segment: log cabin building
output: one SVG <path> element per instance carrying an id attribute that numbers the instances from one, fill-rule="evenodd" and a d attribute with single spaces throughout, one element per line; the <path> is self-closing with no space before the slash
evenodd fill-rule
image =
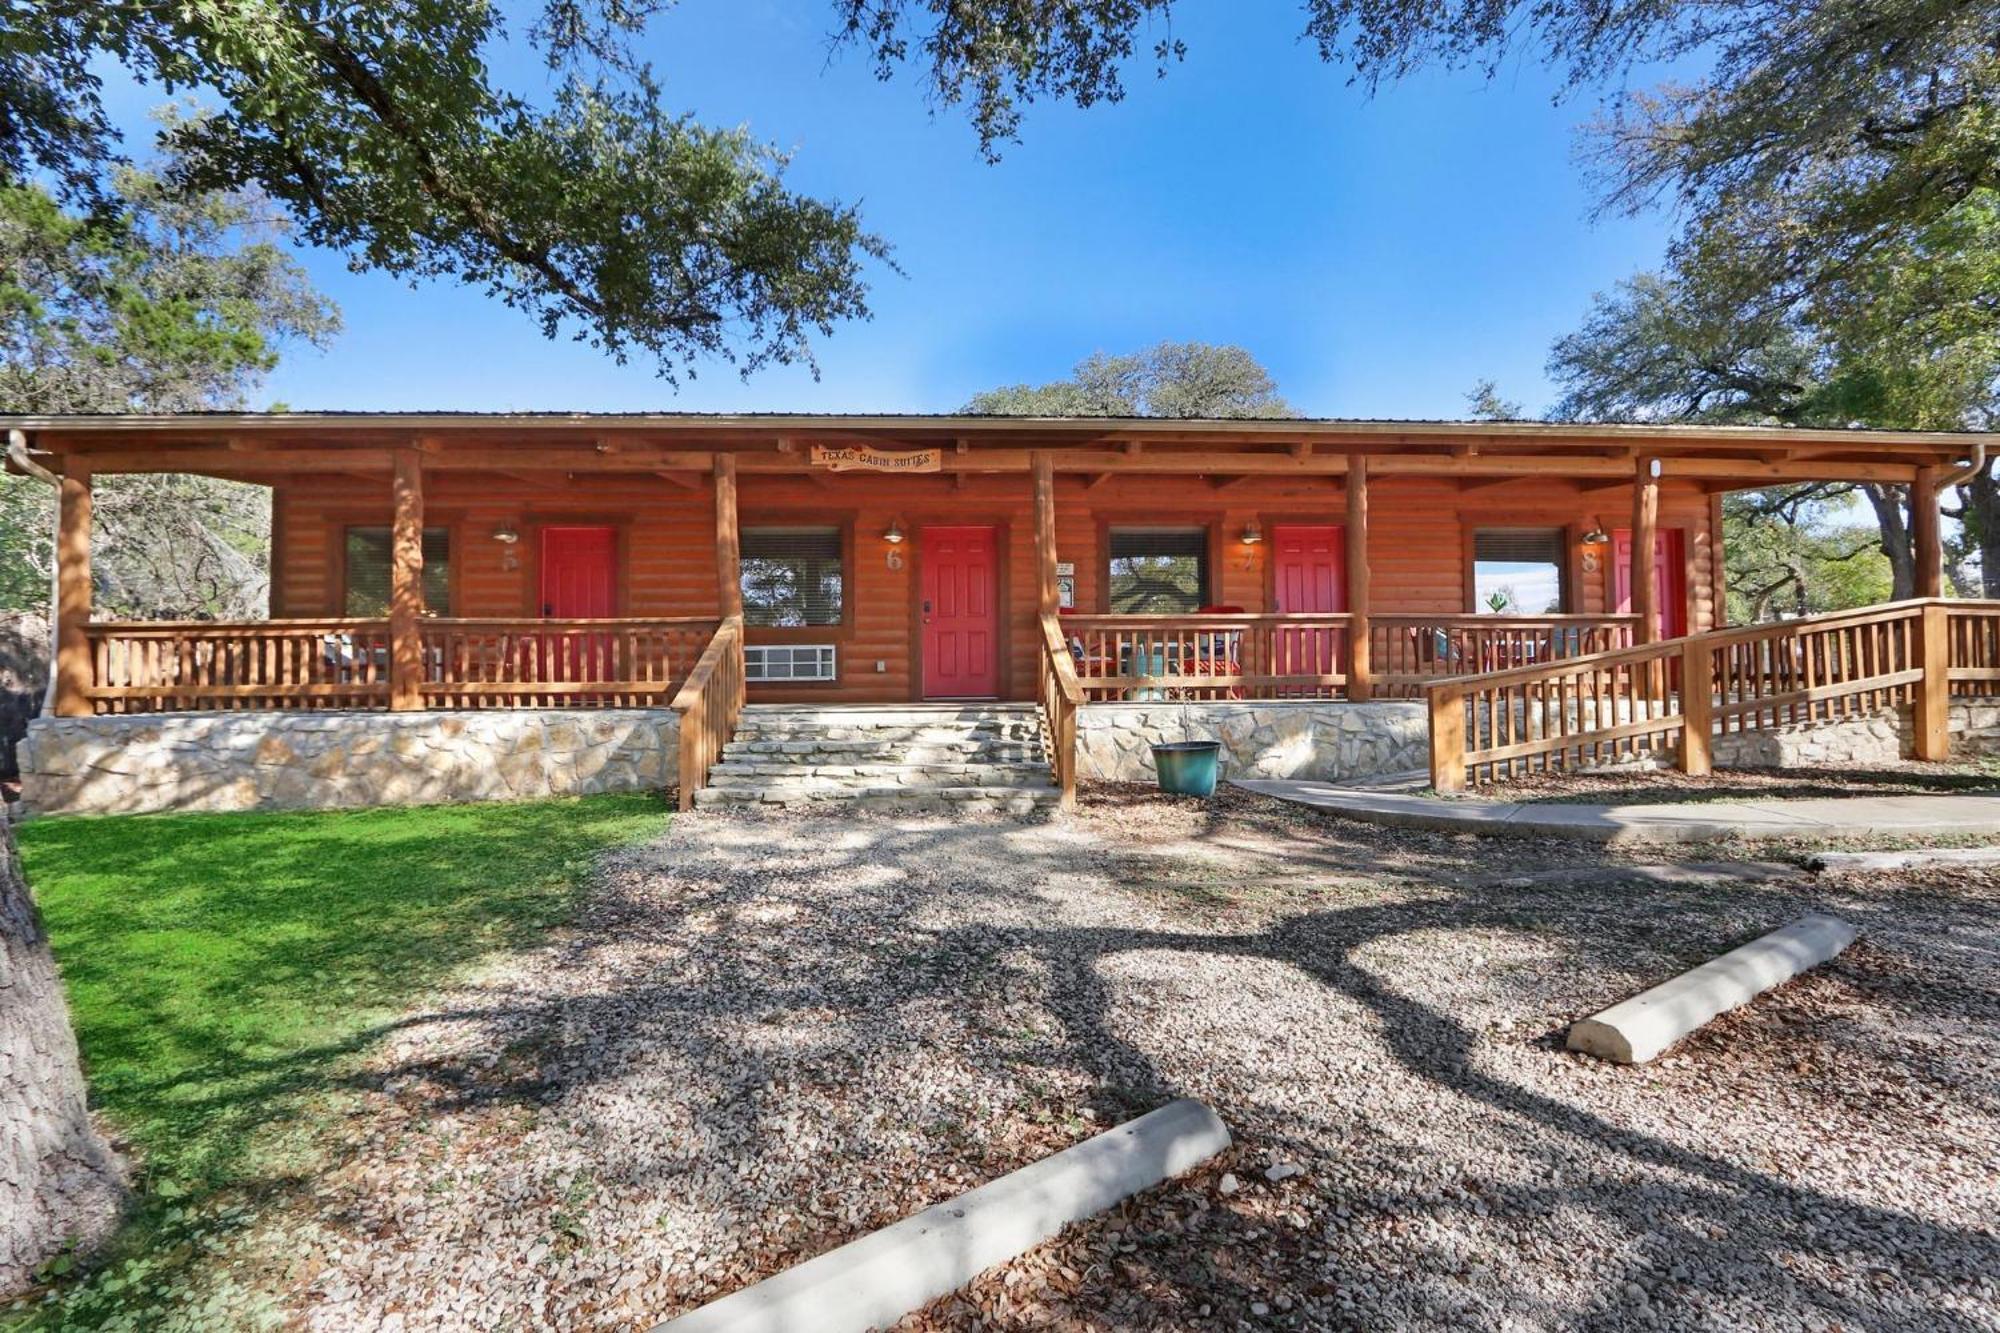
<path id="1" fill-rule="evenodd" d="M 1058 784 L 1073 788 L 1075 710 L 1103 704 L 1414 701 L 1438 680 L 1522 669 L 1721 630 L 1726 619 L 1720 510 L 1725 491 L 1794 481 L 1849 480 L 1912 485 L 1922 596 L 1940 595 L 1937 491 L 1984 440 L 1957 434 L 1724 427 L 1294 420 L 1210 421 L 894 416 L 305 413 L 5 419 L 18 445 L 10 469 L 43 468 L 61 485 L 54 715 L 63 719 L 187 713 L 328 714 L 674 709 L 682 800 L 705 784 L 746 707 L 1024 703 L 1040 710 Z M 91 612 L 90 499 L 95 477 L 167 470 L 267 484 L 273 497 L 269 622 L 107 623 Z"/>

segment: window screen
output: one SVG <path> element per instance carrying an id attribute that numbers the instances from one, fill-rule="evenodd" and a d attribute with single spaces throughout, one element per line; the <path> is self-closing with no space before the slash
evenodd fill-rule
<path id="1" fill-rule="evenodd" d="M 838 528 L 745 528 L 740 537 L 741 588 L 747 625 L 793 627 L 834 625 L 842 622 L 844 605 L 843 536 Z"/>
<path id="2" fill-rule="evenodd" d="M 388 615 L 391 595 L 391 528 L 384 526 L 358 526 L 345 529 L 345 615 L 374 618 Z M 422 581 L 426 611 L 445 615 L 450 609 L 450 553 L 449 528 L 425 528 L 422 537 L 423 574 Z"/>
<path id="3" fill-rule="evenodd" d="M 1208 538 L 1205 528 L 1156 528 L 1152 529 L 1113 529 L 1109 535 L 1108 583 L 1110 611 L 1121 614 L 1188 614 L 1209 603 Z"/>
<path id="4" fill-rule="evenodd" d="M 1474 534 L 1474 611 L 1488 614 L 1519 615 L 1560 614 L 1564 609 L 1564 579 L 1566 540 L 1563 528 L 1506 528 L 1477 530 Z"/>

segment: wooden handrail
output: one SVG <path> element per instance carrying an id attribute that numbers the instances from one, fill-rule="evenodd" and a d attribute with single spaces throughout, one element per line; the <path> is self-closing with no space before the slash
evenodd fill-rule
<path id="1" fill-rule="evenodd" d="M 678 806 L 684 811 L 693 809 L 695 794 L 706 785 L 710 771 L 734 733 L 745 701 L 744 624 L 741 613 L 725 617 L 670 706 L 679 714 Z"/>
<path id="2" fill-rule="evenodd" d="M 1060 808 L 1073 811 L 1076 803 L 1077 737 L 1077 713 L 1085 697 L 1062 627 L 1054 614 L 1044 614 L 1039 617 L 1042 641 L 1041 702 L 1050 743 L 1052 772 L 1059 790 Z"/>
<path id="3" fill-rule="evenodd" d="M 1917 711 L 1915 750 L 1920 758 L 1943 758 L 1948 747 L 1946 703 L 1952 680 L 2000 677 L 2000 602 L 1955 602 L 1931 597 L 1780 622 L 1725 628 L 1653 643 L 1438 680 L 1425 685 L 1430 712 L 1432 782 L 1440 791 L 1515 773 L 1520 765 L 1549 769 L 1579 762 L 1628 760 L 1673 743 L 1680 768 L 1708 772 L 1713 736 L 1850 716 L 1862 711 L 1909 704 Z M 1994 621 L 1994 634 L 1974 633 L 1973 621 Z"/>

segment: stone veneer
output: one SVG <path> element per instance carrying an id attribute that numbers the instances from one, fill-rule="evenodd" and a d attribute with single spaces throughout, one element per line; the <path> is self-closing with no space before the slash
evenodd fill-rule
<path id="1" fill-rule="evenodd" d="M 230 712 L 35 719 L 20 747 L 23 806 L 28 813 L 129 813 L 158 811 L 332 808 L 534 798 L 665 788 L 677 767 L 678 715 L 667 709 L 579 709 L 357 713 Z"/>
<path id="2" fill-rule="evenodd" d="M 1816 768 L 1889 763 L 1912 756 L 1912 710 L 1905 706 L 1839 720 L 1717 735 L 1711 753 L 1716 767 Z M 1950 701 L 1948 722 L 1953 758 L 2000 754 L 2000 699 L 1958 698 Z"/>
<path id="3" fill-rule="evenodd" d="M 1267 778 L 1354 779 L 1425 769 L 1428 763 L 1428 719 L 1425 704 L 1415 701 L 1206 701 L 1186 703 L 1113 703 L 1084 705 L 1078 712 L 1078 775 L 1087 778 L 1150 782 L 1156 778 L 1150 748 L 1155 743 L 1211 739 L 1222 742 L 1223 777 Z"/>

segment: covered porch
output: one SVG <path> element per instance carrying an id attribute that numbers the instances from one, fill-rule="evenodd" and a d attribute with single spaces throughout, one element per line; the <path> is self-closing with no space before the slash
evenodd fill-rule
<path id="1" fill-rule="evenodd" d="M 1728 489 L 1801 480 L 1863 480 L 1913 485 L 1919 565 L 1937 591 L 1939 482 L 1966 450 L 1965 436 L 1486 423 L 1019 421 L 971 418 L 304 416 L 44 419 L 14 423 L 61 481 L 54 714 L 66 718 L 201 712 L 321 713 L 671 708 L 679 717 L 676 769 L 684 803 L 701 787 L 747 700 L 919 700 L 936 697 L 938 560 L 927 534 L 985 529 L 991 672 L 977 696 L 1038 701 L 1045 718 L 1054 778 L 1074 794 L 1077 709 L 1105 703 L 1420 701 L 1431 684 L 1634 648 L 1723 622 L 1718 497 Z M 93 620 L 89 533 L 96 476 L 182 470 L 274 487 L 273 618 L 251 623 Z M 826 534 L 832 618 L 774 620 L 745 564 L 799 533 Z M 1546 544 L 1558 596 L 1541 615 L 1477 611 L 1479 560 L 1493 533 Z M 1187 599 L 1203 603 L 1166 613 L 1122 610 L 1121 568 L 1148 533 L 1189 543 Z M 547 597 L 551 532 L 599 531 L 617 576 L 587 615 L 566 615 Z M 348 616 L 360 578 L 350 548 L 361 531 L 381 534 L 383 613 Z M 1295 561 L 1273 548 L 1302 532 L 1320 547 Z M 798 676 L 787 663 L 818 654 L 825 676 Z"/>

